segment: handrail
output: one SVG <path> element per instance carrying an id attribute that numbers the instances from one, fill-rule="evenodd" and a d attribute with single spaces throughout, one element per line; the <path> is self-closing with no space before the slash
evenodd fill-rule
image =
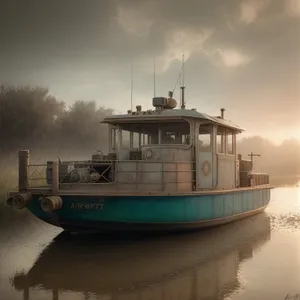
<path id="1" fill-rule="evenodd" d="M 172 148 L 183 149 L 187 150 L 193 147 L 193 145 L 191 144 L 150 144 L 146 145 L 143 145 L 140 147 L 142 151 L 143 148 L 152 148 L 150 147 L 157 148 Z"/>
<path id="2" fill-rule="evenodd" d="M 102 161 L 98 162 L 88 161 L 72 161 L 59 164 L 59 184 L 61 187 L 68 186 L 74 186 L 90 184 L 94 185 L 105 185 L 114 183 L 122 185 L 127 184 L 129 185 L 136 184 L 138 189 L 139 184 L 148 185 L 162 185 L 163 190 L 165 190 L 165 184 L 188 184 L 196 182 L 191 176 L 190 178 L 185 176 L 180 178 L 178 174 L 192 174 L 197 171 L 194 166 L 195 161 L 164 161 L 142 160 L 116 160 L 114 161 Z M 28 166 L 29 176 L 28 183 L 29 187 L 37 186 L 50 186 L 53 182 L 51 178 L 51 164 L 33 164 Z M 71 181 L 71 175 L 81 170 L 86 172 L 86 174 L 81 173 L 77 182 Z M 94 172 L 96 180 L 94 182 L 89 176 Z M 127 169 L 126 164 L 132 164 L 128 171 Z M 176 173 L 174 180 L 169 177 Z M 81 175 L 86 176 L 81 180 Z M 151 169 L 151 165 L 155 166 Z M 150 176 L 148 178 L 146 174 Z M 157 178 L 154 175 L 157 174 Z"/>
<path id="3" fill-rule="evenodd" d="M 52 185 L 58 184 L 59 188 L 66 189 L 79 186 L 88 188 L 88 186 L 100 187 L 101 191 L 110 191 L 114 189 L 118 189 L 118 185 L 122 186 L 129 185 L 123 190 L 145 189 L 149 186 L 151 191 L 153 186 L 158 185 L 153 189 L 162 191 L 177 190 L 188 189 L 193 190 L 192 185 L 197 181 L 193 176 L 197 170 L 196 166 L 197 164 L 195 160 L 185 161 L 167 161 L 145 160 L 121 160 L 99 161 L 94 162 L 90 160 L 88 161 L 71 161 L 58 164 L 58 171 L 51 172 L 53 164 L 29 164 L 27 168 L 27 177 L 22 179 L 28 188 L 43 187 L 52 191 Z M 261 175 L 266 175 L 265 173 L 257 174 L 246 172 L 247 173 L 243 179 L 245 183 L 239 186 L 246 184 L 248 187 L 250 180 L 255 185 L 260 185 L 268 182 L 268 176 L 263 179 Z M 216 158 L 216 180 L 214 190 L 218 185 L 219 161 Z"/>
<path id="4" fill-rule="evenodd" d="M 173 161 L 175 160 L 170 161 L 166 161 L 144 160 L 101 160 L 101 162 L 96 162 L 96 160 L 88 160 L 86 161 L 64 161 L 59 165 L 73 164 L 73 163 L 77 165 L 80 164 L 84 165 L 89 164 L 96 165 L 107 164 L 108 162 L 113 163 L 128 162 L 132 162 L 151 163 L 175 163 L 173 164 L 182 163 L 194 163 L 197 161 L 190 161 L 192 160 L 186 161 Z M 32 166 L 42 166 L 40 165 L 29 165 Z"/>

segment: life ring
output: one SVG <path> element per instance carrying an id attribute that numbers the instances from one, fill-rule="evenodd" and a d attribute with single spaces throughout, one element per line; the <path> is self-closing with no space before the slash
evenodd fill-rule
<path id="1" fill-rule="evenodd" d="M 205 160 L 202 165 L 202 169 L 205 176 L 208 176 L 211 170 L 211 166 L 209 162 L 206 160 Z"/>
<path id="2" fill-rule="evenodd" d="M 147 149 L 143 154 L 143 156 L 145 160 L 150 159 L 154 156 L 154 154 L 153 150 L 149 149 Z"/>

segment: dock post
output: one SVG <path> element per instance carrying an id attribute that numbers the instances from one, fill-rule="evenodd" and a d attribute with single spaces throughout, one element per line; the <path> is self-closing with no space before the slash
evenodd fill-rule
<path id="1" fill-rule="evenodd" d="M 19 170 L 19 174 L 18 187 L 19 191 L 23 191 L 28 189 L 28 179 L 29 157 L 29 150 L 19 150 L 18 157 Z"/>
<path id="2" fill-rule="evenodd" d="M 57 288 L 54 288 L 52 291 L 52 300 L 59 300 L 59 292 Z"/>
<path id="3" fill-rule="evenodd" d="M 30 300 L 30 296 L 29 292 L 30 294 L 29 290 L 29 286 L 25 286 L 27 287 L 24 287 L 23 294 L 23 299 L 26 300 Z"/>
<path id="4" fill-rule="evenodd" d="M 53 196 L 57 196 L 59 193 L 59 167 L 58 160 L 56 160 L 52 162 L 52 194 Z"/>

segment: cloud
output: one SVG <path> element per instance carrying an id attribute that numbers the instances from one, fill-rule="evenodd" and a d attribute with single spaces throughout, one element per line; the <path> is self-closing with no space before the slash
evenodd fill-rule
<path id="1" fill-rule="evenodd" d="M 128 8 L 120 6 L 118 6 L 117 11 L 116 21 L 123 30 L 127 32 L 141 37 L 142 36 L 148 35 L 154 20 L 150 20 L 143 11 L 140 11 L 134 8 Z"/>
<path id="2" fill-rule="evenodd" d="M 229 49 L 225 50 L 222 50 L 218 51 L 219 54 L 225 66 L 230 67 L 237 67 L 239 66 L 248 64 L 252 59 L 248 56 L 234 49 Z"/>
<path id="3" fill-rule="evenodd" d="M 300 17 L 300 0 L 285 0 L 284 2 L 284 6 L 285 12 L 288 16 L 293 17 Z"/>
<path id="4" fill-rule="evenodd" d="M 243 1 L 240 5 L 240 21 L 245 23 L 248 24 L 255 22 L 256 20 L 263 11 L 269 6 L 270 2 L 270 0 L 250 0 L 246 1 Z"/>
<path id="5" fill-rule="evenodd" d="M 230 48 L 232 49 L 227 48 L 229 49 L 216 49 L 210 52 L 206 51 L 203 51 L 204 54 L 207 55 L 215 66 L 220 66 L 220 62 L 224 65 L 229 68 L 234 68 L 239 66 L 246 65 L 251 62 L 252 58 L 248 55 L 244 54 L 236 49 Z"/>
<path id="6" fill-rule="evenodd" d="M 158 64 L 160 72 L 164 72 L 169 69 L 170 65 L 175 61 L 180 61 L 182 58 L 183 53 L 186 61 L 189 59 L 193 53 L 198 52 L 202 52 L 205 43 L 211 36 L 214 30 L 210 29 L 197 30 L 187 29 L 179 29 L 166 36 L 165 50 L 164 50 L 163 54 L 158 57 Z"/>

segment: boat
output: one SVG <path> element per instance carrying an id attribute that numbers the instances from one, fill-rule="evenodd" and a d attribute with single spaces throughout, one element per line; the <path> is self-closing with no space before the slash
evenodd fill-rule
<path id="1" fill-rule="evenodd" d="M 225 118 L 225 111 L 223 107 L 218 116 L 212 116 L 186 107 L 184 96 L 184 86 L 181 86 L 179 109 L 171 91 L 166 97 L 153 97 L 152 104 L 153 108 L 145 110 L 139 105 L 123 114 L 109 116 L 100 122 L 108 127 L 108 150 L 105 154 L 102 149 L 96 151 L 89 159 L 82 161 L 63 161 L 59 159 L 40 165 L 30 164 L 29 150 L 19 150 L 19 183 L 18 190 L 9 193 L 7 203 L 17 209 L 27 209 L 39 219 L 73 233 L 95 231 L 176 231 L 198 229 L 230 223 L 255 214 L 264 211 L 269 204 L 272 186 L 268 174 L 253 172 L 254 157 L 260 155 L 252 152 L 248 161 L 236 153 L 237 135 L 243 132 L 242 128 Z"/>
<path id="2" fill-rule="evenodd" d="M 38 298 L 49 299 L 63 299 L 66 294 L 72 299 L 113 299 L 118 300 L 135 299 L 226 299 L 243 289 L 243 283 L 239 274 L 244 262 L 252 259 L 271 239 L 271 230 L 270 217 L 265 212 L 227 225 L 201 231 L 166 235 L 127 235 L 131 238 L 120 235 L 101 235 L 100 240 L 93 235 L 81 235 L 74 238 L 64 232 L 55 237 L 50 244 L 43 249 L 33 265 L 29 270 L 15 274 L 10 281 L 14 289 L 23 295 L 24 299 L 34 299 Z"/>

